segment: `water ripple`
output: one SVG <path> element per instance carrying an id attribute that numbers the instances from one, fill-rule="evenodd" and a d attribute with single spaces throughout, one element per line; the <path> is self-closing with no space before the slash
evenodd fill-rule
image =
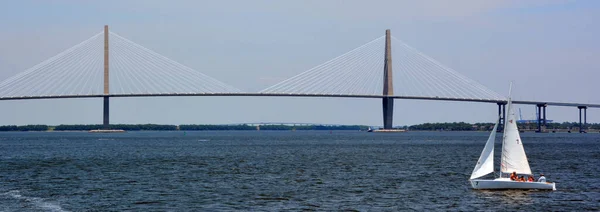
<path id="1" fill-rule="evenodd" d="M 532 170 L 537 173 L 542 172 L 552 181 L 557 182 L 557 191 L 477 191 L 470 188 L 467 180 L 487 138 L 487 133 L 455 133 L 447 132 L 388 134 L 349 132 L 298 132 L 189 132 L 185 134 L 162 132 L 135 132 L 119 135 L 78 133 L 0 133 L 0 171 L 0 203 L 6 211 L 40 210 L 47 211 L 121 211 L 125 210 L 210 211 L 249 210 L 367 211 L 430 210 L 489 211 L 504 210 L 551 211 L 594 210 L 600 206 L 600 134 L 522 134 Z"/>

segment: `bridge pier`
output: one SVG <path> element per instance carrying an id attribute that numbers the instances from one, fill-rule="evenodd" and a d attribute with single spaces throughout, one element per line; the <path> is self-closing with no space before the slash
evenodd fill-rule
<path id="1" fill-rule="evenodd" d="M 103 97 L 104 102 L 103 107 L 103 129 L 107 130 L 110 129 L 109 118 L 109 98 L 110 97 L 107 96 Z"/>
<path id="2" fill-rule="evenodd" d="M 535 131 L 539 133 L 546 130 L 546 110 L 547 104 L 537 104 L 536 106 L 538 111 L 537 120 L 537 131 Z"/>
<path id="3" fill-rule="evenodd" d="M 383 106 L 383 113 L 384 129 L 392 129 L 393 127 L 393 102 L 394 99 L 389 97 L 385 97 L 387 98 L 383 98 L 382 102 Z"/>
<path id="4" fill-rule="evenodd" d="M 503 103 L 499 102 L 497 103 L 498 107 L 498 112 L 499 122 L 497 130 L 497 132 L 499 132 L 503 131 L 504 124 L 506 117 L 506 112 L 505 107 L 507 103 Z"/>
<path id="5" fill-rule="evenodd" d="M 579 132 L 582 133 L 586 133 L 585 126 L 586 128 L 587 120 L 586 122 L 587 114 L 587 106 L 578 106 L 579 112 Z M 582 122 L 582 108 L 583 110 L 583 125 Z"/>

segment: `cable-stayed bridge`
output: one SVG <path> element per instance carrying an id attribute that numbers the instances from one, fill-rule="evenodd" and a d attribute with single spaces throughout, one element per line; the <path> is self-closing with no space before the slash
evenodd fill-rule
<path id="1" fill-rule="evenodd" d="M 48 99 L 57 98 L 104 98 L 104 127 L 109 129 L 109 98 L 114 97 L 183 96 L 281 96 L 368 98 L 382 99 L 384 129 L 392 129 L 393 105 L 394 99 L 412 99 L 497 103 L 500 116 L 504 113 L 505 97 L 493 91 L 429 57 L 392 36 L 388 29 L 384 35 L 346 53 L 288 79 L 257 92 L 247 92 L 213 78 L 161 55 L 108 30 L 106 25 L 103 31 L 80 43 L 0 83 L 0 100 Z M 587 107 L 600 107 L 600 104 L 592 104 L 557 102 L 523 101 L 514 100 L 515 104 L 536 104 L 540 115 L 538 121 L 540 125 L 546 120 L 545 109 L 548 105 L 577 107 L 585 114 Z"/>

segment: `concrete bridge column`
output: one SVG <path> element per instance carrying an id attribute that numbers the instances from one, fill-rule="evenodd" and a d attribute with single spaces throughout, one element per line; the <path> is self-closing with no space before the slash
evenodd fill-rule
<path id="1" fill-rule="evenodd" d="M 384 129 L 392 129 L 393 127 L 393 107 L 394 103 L 393 98 L 385 97 L 387 98 L 383 98 L 382 102 L 383 108 L 383 113 Z"/>
<path id="2" fill-rule="evenodd" d="M 110 129 L 109 118 L 109 97 L 105 96 L 106 97 L 103 97 L 104 102 L 103 107 L 103 129 Z"/>
<path id="3" fill-rule="evenodd" d="M 536 106 L 538 111 L 537 114 L 537 124 L 538 128 L 536 132 L 543 132 L 546 128 L 546 110 L 547 104 L 537 104 Z M 543 112 L 542 110 L 543 108 Z"/>
<path id="4" fill-rule="evenodd" d="M 499 132 L 503 131 L 504 124 L 506 117 L 506 112 L 505 107 L 507 103 L 498 102 L 497 104 L 498 106 L 498 112 L 499 122 L 497 130 L 497 132 Z"/>
<path id="5" fill-rule="evenodd" d="M 384 75 L 383 96 L 393 96 L 393 83 L 392 66 L 391 43 L 391 34 L 389 28 L 386 31 L 384 66 Z M 382 99 L 383 119 L 384 125 L 384 129 L 393 129 L 393 103 L 394 99 L 390 97 L 385 97 Z"/>
<path id="6" fill-rule="evenodd" d="M 586 132 L 585 128 L 587 123 L 586 124 L 587 112 L 587 106 L 578 106 L 579 112 L 579 132 L 582 133 L 586 133 Z M 582 108 L 583 110 L 583 125 L 582 122 Z"/>
<path id="7" fill-rule="evenodd" d="M 104 101 L 103 108 L 103 129 L 110 129 L 109 118 L 109 95 L 109 82 L 109 36 L 108 25 L 105 25 L 104 30 L 104 94 L 105 96 L 103 97 Z"/>

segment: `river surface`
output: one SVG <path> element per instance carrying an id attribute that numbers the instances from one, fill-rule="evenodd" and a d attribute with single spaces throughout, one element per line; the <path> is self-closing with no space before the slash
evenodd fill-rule
<path id="1" fill-rule="evenodd" d="M 532 171 L 537 175 L 542 171 L 550 181 L 556 182 L 557 191 L 477 191 L 471 189 L 468 179 L 489 134 L 485 132 L 436 132 L 376 133 L 337 131 L 296 131 L 274 132 L 260 131 L 218 132 L 131 132 L 119 134 L 94 134 L 82 132 L 38 132 L 0 133 L 0 211 L 219 211 L 242 210 L 264 211 L 301 210 L 332 211 L 345 210 L 368 211 L 430 210 L 489 211 L 505 210 L 540 211 L 571 211 L 598 210 L 600 206 L 600 133 L 576 134 L 557 133 L 553 134 L 522 133 L 522 138 Z M 500 134 L 496 143 L 496 168 L 499 160 Z"/>

